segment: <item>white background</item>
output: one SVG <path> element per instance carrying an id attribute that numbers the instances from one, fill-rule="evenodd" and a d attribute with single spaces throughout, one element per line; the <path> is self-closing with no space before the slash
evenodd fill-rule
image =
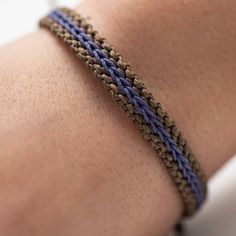
<path id="1" fill-rule="evenodd" d="M 187 222 L 187 236 L 232 236 L 236 235 L 236 158 L 235 158 L 225 166 L 211 181 L 209 185 L 210 191 L 208 202 L 198 215 L 191 220 Z M 68 6 L 76 4 L 80 0 L 57 0 L 14 0 L 0 0 L 0 46 L 5 44 L 23 35 L 36 29 L 38 19 L 52 8 L 55 4 L 59 4 Z"/>

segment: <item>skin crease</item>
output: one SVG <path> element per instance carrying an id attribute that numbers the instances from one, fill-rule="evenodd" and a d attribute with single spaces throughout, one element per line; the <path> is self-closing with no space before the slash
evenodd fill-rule
<path id="1" fill-rule="evenodd" d="M 148 144 L 144 142 L 136 128 L 110 97 L 98 80 L 94 78 L 85 66 L 51 34 L 44 30 L 39 31 L 0 49 L 0 147 L 0 235 L 9 236 L 38 236 L 111 235 L 138 236 L 165 235 L 180 217 L 182 208 L 180 197 L 168 174 Z M 180 1 L 170 0 L 130 1 L 126 0 L 114 1 L 101 0 L 98 5 L 94 0 L 88 0 L 76 8 L 84 16 L 90 16 L 90 21 L 100 33 L 105 36 L 130 63 L 136 72 L 175 120 L 177 125 L 189 142 L 208 177 L 221 167 L 235 152 L 236 125 L 234 121 L 236 116 L 235 41 L 236 34 L 235 19 L 236 4 L 234 0 L 224 1 Z"/>

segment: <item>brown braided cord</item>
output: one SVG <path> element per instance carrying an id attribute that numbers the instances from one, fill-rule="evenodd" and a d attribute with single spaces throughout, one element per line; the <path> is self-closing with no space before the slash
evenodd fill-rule
<path id="1" fill-rule="evenodd" d="M 167 153 L 165 148 L 158 137 L 152 134 L 151 129 L 147 126 L 142 117 L 134 113 L 133 109 L 130 105 L 127 100 L 123 95 L 118 92 L 117 86 L 112 83 L 112 79 L 104 73 L 103 68 L 98 64 L 94 58 L 90 56 L 86 50 L 81 46 L 80 42 L 74 40 L 73 36 L 66 31 L 63 27 L 56 23 L 50 18 L 47 17 L 40 21 L 40 25 L 47 28 L 55 34 L 69 46 L 76 54 L 93 72 L 101 81 L 106 89 L 108 89 L 117 102 L 118 102 L 123 110 L 132 118 L 134 122 L 141 132 L 144 137 L 152 146 L 168 170 L 180 193 L 182 197 L 185 208 L 184 214 L 187 216 L 192 215 L 196 209 L 196 200 L 191 188 L 190 187 L 180 171 L 178 170 L 178 166 L 169 154 Z"/>
<path id="2" fill-rule="evenodd" d="M 130 66 L 118 52 L 107 42 L 105 38 L 101 37 L 98 32 L 94 30 L 91 24 L 87 23 L 87 21 L 77 13 L 70 9 L 66 8 L 59 9 L 66 14 L 76 25 L 84 29 L 86 33 L 90 35 L 94 40 L 117 66 L 125 71 L 126 77 L 134 88 L 136 88 L 139 93 L 143 99 L 147 102 L 154 113 L 159 117 L 161 122 L 165 128 L 171 135 L 172 138 L 176 141 L 178 146 L 183 153 L 187 158 L 193 170 L 197 175 L 200 180 L 203 187 L 203 190 L 206 194 L 206 178 L 195 156 L 192 152 L 185 139 L 177 128 L 173 120 L 171 120 L 167 113 L 163 109 L 160 103 L 156 101 L 153 95 L 147 90 L 142 82 L 135 73 L 131 70 Z"/>

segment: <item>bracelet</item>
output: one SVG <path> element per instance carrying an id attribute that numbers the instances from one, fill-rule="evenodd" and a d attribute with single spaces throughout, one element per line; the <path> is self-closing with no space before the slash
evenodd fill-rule
<path id="1" fill-rule="evenodd" d="M 78 26 L 84 29 L 86 33 L 90 35 L 93 39 L 102 49 L 108 55 L 110 59 L 112 59 L 117 66 L 121 68 L 125 71 L 126 78 L 132 85 L 134 87 L 138 90 L 141 95 L 143 99 L 145 99 L 157 116 L 159 116 L 160 120 L 164 127 L 168 130 L 172 137 L 177 143 L 179 147 L 184 154 L 189 160 L 190 164 L 194 171 L 198 176 L 204 188 L 204 192 L 206 192 L 206 181 L 205 176 L 201 170 L 199 164 L 194 156 L 190 150 L 185 139 L 183 138 L 181 134 L 177 129 L 173 121 L 169 117 L 167 113 L 161 107 L 160 103 L 156 102 L 154 98 L 151 93 L 148 93 L 146 88 L 145 88 L 143 83 L 139 80 L 138 76 L 131 70 L 129 65 L 124 60 L 121 55 L 118 54 L 112 46 L 108 44 L 108 43 L 104 38 L 99 35 L 97 31 L 94 31 L 92 26 L 86 22 L 86 20 L 72 10 L 64 8 L 59 9 L 66 14 L 72 21 L 74 23 Z"/>
<path id="2" fill-rule="evenodd" d="M 40 21 L 40 26 L 45 27 L 55 34 L 69 46 L 76 54 L 93 72 L 96 76 L 110 92 L 115 100 L 119 103 L 121 107 L 132 119 L 141 132 L 144 137 L 152 146 L 166 167 L 183 199 L 184 209 L 184 216 L 192 215 L 196 210 L 200 208 L 206 197 L 207 188 L 205 175 L 201 169 L 199 164 L 188 146 L 186 141 L 176 127 L 176 126 L 161 106 L 147 90 L 136 74 L 132 71 L 130 67 L 116 51 L 113 47 L 108 44 L 106 40 L 99 35 L 86 20 L 72 10 L 64 8 L 54 11 Z"/>

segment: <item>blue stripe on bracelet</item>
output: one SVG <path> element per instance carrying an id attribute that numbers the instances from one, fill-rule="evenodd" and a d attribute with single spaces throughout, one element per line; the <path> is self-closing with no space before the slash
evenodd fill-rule
<path id="1" fill-rule="evenodd" d="M 152 111 L 146 101 L 142 99 L 139 93 L 133 89 L 132 85 L 126 80 L 125 76 L 124 71 L 117 67 L 101 49 L 93 40 L 90 36 L 85 33 L 83 29 L 74 24 L 65 14 L 58 10 L 56 10 L 48 16 L 65 29 L 73 36 L 75 40 L 79 41 L 89 54 L 96 59 L 97 63 L 101 65 L 104 69 L 105 73 L 112 78 L 113 83 L 117 85 L 120 92 L 127 97 L 129 102 L 134 106 L 135 113 L 141 115 L 152 130 L 154 134 L 158 135 L 162 143 L 165 145 L 166 149 L 171 155 L 178 165 L 179 169 L 182 173 L 191 187 L 196 197 L 198 207 L 200 207 L 206 197 L 202 189 L 202 187 L 198 178 L 192 169 L 187 158 L 186 158 L 178 147 L 176 141 L 172 139 L 168 131 L 164 128 L 159 119 Z"/>

